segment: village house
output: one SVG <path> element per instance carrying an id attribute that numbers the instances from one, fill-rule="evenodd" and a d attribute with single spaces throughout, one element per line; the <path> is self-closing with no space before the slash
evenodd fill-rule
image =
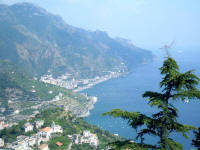
<path id="1" fill-rule="evenodd" d="M 47 144 L 43 144 L 39 146 L 38 149 L 39 150 L 49 150 L 48 145 Z"/>
<path id="2" fill-rule="evenodd" d="M 73 142 L 76 144 L 80 144 L 87 143 L 92 146 L 97 147 L 99 145 L 99 141 L 97 136 L 96 134 L 92 134 L 90 131 L 85 131 L 81 134 L 83 135 L 78 134 L 74 134 L 73 137 Z"/>
<path id="3" fill-rule="evenodd" d="M 36 138 L 32 137 L 31 137 L 26 141 L 28 142 L 28 146 L 34 146 L 36 143 Z"/>
<path id="4" fill-rule="evenodd" d="M 42 141 L 41 133 L 40 132 L 35 135 L 34 135 L 30 137 L 35 139 L 35 145 L 39 146 Z"/>
<path id="5" fill-rule="evenodd" d="M 26 146 L 22 145 L 17 144 L 19 145 L 14 145 L 10 148 L 13 150 L 30 150 L 30 148 Z"/>
<path id="6" fill-rule="evenodd" d="M 33 127 L 34 128 L 32 124 L 28 123 L 27 122 L 24 126 L 24 131 L 26 132 L 33 131 Z"/>
<path id="7" fill-rule="evenodd" d="M 56 142 L 56 144 L 59 148 L 60 147 L 63 145 L 61 142 Z"/>
<path id="8" fill-rule="evenodd" d="M 5 144 L 7 145 L 6 148 L 9 148 L 13 150 L 32 150 L 32 148 L 31 147 L 35 145 L 38 145 L 36 146 L 40 145 L 40 144 L 42 140 L 40 134 L 38 134 L 31 136 L 32 137 L 22 135 L 18 136 L 16 141 L 12 143 L 8 144 L 10 143 Z"/>
<path id="9" fill-rule="evenodd" d="M 44 124 L 44 120 L 39 120 L 34 122 L 34 127 L 37 129 L 41 128 Z"/>
<path id="10" fill-rule="evenodd" d="M 0 130 L 4 130 L 3 129 L 8 127 L 8 124 L 3 121 L 0 121 Z"/>
<path id="11" fill-rule="evenodd" d="M 17 139 L 16 143 L 21 144 L 25 143 L 27 146 L 28 144 L 29 137 L 27 136 L 21 135 L 17 137 Z"/>
<path id="12" fill-rule="evenodd" d="M 91 145 L 92 146 L 93 146 L 97 147 L 99 144 L 98 138 L 96 134 L 91 133 L 90 131 L 85 131 L 84 130 L 83 135 L 80 142 L 83 143 L 87 143 Z"/>
<path id="13" fill-rule="evenodd" d="M 7 148 L 9 148 L 13 150 L 31 150 L 29 146 L 28 148 L 28 144 L 24 141 L 19 141 L 21 142 L 15 141 L 17 142 L 13 142 L 12 144 L 7 145 Z"/>
<path id="14" fill-rule="evenodd" d="M 4 139 L 0 138 L 0 147 L 3 147 L 4 145 Z"/>
<path id="15" fill-rule="evenodd" d="M 78 144 L 79 144 L 80 139 L 79 141 L 81 135 L 79 134 L 73 134 L 72 139 L 73 139 L 73 143 Z"/>
<path id="16" fill-rule="evenodd" d="M 53 122 L 51 126 L 53 134 L 54 133 L 63 133 L 63 130 L 61 126 L 55 124 L 55 122 Z"/>
<path id="17" fill-rule="evenodd" d="M 41 132 L 41 136 L 47 140 L 49 140 L 51 136 L 53 130 L 49 127 L 46 127 L 42 129 Z"/>

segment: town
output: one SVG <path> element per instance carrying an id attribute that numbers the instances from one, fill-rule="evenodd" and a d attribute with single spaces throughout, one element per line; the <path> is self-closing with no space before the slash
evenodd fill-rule
<path id="1" fill-rule="evenodd" d="M 44 125 L 44 120 L 36 120 L 38 121 L 34 121 L 34 123 L 26 122 L 23 127 L 23 129 L 24 133 L 28 133 L 34 131 L 32 130 L 37 130 L 39 131 L 35 134 L 30 135 L 32 136 L 27 136 L 21 135 L 16 138 L 17 140 L 11 143 L 5 143 L 3 139 L 1 137 L 0 140 L 0 147 L 2 148 L 6 148 L 14 150 L 32 150 L 36 148 L 39 150 L 50 150 L 50 149 L 48 145 L 48 141 L 50 141 L 53 136 L 62 136 L 63 130 L 63 128 L 59 125 L 55 124 L 54 120 L 50 126 L 43 127 Z M 70 150 L 72 145 L 75 144 L 82 144 L 86 143 L 94 147 L 96 147 L 99 145 L 99 141 L 97 135 L 90 132 L 91 131 L 86 130 L 81 133 L 83 134 L 78 134 L 68 135 L 68 137 L 71 141 L 71 143 L 69 145 L 68 150 Z M 64 144 L 59 141 L 57 141 L 55 145 L 59 147 L 63 145 Z"/>
<path id="2" fill-rule="evenodd" d="M 115 72 L 113 71 L 107 71 L 106 74 L 100 77 L 101 76 L 97 76 L 93 78 L 83 79 L 75 79 L 73 76 L 73 75 L 67 73 L 63 75 L 58 77 L 59 78 L 55 78 L 50 74 L 49 74 L 41 76 L 40 81 L 62 87 L 73 90 L 74 92 L 78 92 L 88 88 L 90 88 L 95 85 L 110 79 L 119 77 L 120 76 L 126 72 L 123 70 L 119 70 Z"/>

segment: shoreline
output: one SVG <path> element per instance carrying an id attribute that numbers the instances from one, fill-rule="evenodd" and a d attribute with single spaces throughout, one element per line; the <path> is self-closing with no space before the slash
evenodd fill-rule
<path id="1" fill-rule="evenodd" d="M 94 86 L 107 81 L 113 79 L 121 77 L 129 73 L 127 72 L 123 72 L 125 73 L 121 73 L 116 76 L 108 78 L 94 82 L 89 84 L 89 87 L 88 85 L 83 87 L 78 88 L 75 90 L 72 91 L 74 92 L 80 92 L 86 89 L 88 89 L 94 87 Z M 98 97 L 94 96 L 90 96 L 91 99 L 92 97 L 91 104 L 89 101 L 88 106 L 89 106 L 86 111 L 76 117 L 86 118 L 90 116 L 90 111 L 94 109 L 95 106 L 94 106 L 98 101 Z M 85 94 L 83 93 L 82 93 L 83 95 Z"/>
<path id="2" fill-rule="evenodd" d="M 81 87 L 77 87 L 79 88 L 73 90 L 73 92 L 80 92 L 86 89 L 92 88 L 94 86 L 107 81 L 113 79 L 121 77 L 129 73 L 127 72 L 123 72 L 125 73 L 120 73 L 113 76 L 110 76 L 106 78 L 102 78 L 105 76 L 101 77 L 100 78 L 100 79 L 96 81 L 90 83 L 85 86 Z"/>
<path id="3" fill-rule="evenodd" d="M 88 106 L 87 110 L 76 116 L 81 118 L 85 118 L 89 116 L 90 116 L 90 112 L 93 108 L 94 110 L 94 105 L 97 103 L 98 99 L 98 97 L 93 96 L 89 98 L 91 99 L 89 103 L 88 102 Z"/>
<path id="4" fill-rule="evenodd" d="M 94 106 L 97 102 L 98 101 L 98 97 L 92 96 L 87 96 L 87 93 L 80 93 L 80 92 L 93 87 L 98 84 L 105 82 L 109 80 L 121 77 L 126 75 L 130 72 L 110 72 L 109 74 L 102 76 L 101 77 L 97 76 L 91 79 L 81 79 L 77 80 L 73 79 L 72 81 L 67 81 L 59 79 L 55 79 L 50 75 L 45 76 L 41 77 L 40 81 L 42 82 L 52 84 L 61 87 L 71 90 L 76 93 L 82 94 L 84 96 L 89 100 L 86 105 L 85 108 L 87 108 L 81 111 L 83 112 L 75 113 L 77 116 L 78 117 L 85 118 L 89 116 L 90 116 L 90 111 L 96 106 Z M 67 85 L 71 85 L 69 89 Z M 65 79 L 65 77 L 62 78 Z M 86 82 L 86 83 L 83 82 L 87 81 Z M 78 84 L 79 82 L 79 86 Z M 83 84 L 80 84 L 81 83 Z"/>

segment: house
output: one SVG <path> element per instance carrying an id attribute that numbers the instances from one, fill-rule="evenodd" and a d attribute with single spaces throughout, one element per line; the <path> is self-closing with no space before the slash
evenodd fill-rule
<path id="1" fill-rule="evenodd" d="M 26 138 L 24 139 L 22 139 L 14 142 L 10 145 L 6 147 L 9 148 L 11 148 L 13 150 L 30 150 L 30 146 L 29 148 L 28 144 L 26 140 L 28 139 Z"/>
<path id="2" fill-rule="evenodd" d="M 38 149 L 39 150 L 49 150 L 48 145 L 47 144 L 43 144 L 39 146 Z"/>
<path id="3" fill-rule="evenodd" d="M 39 131 L 38 133 L 30 137 L 31 138 L 35 139 L 35 143 L 38 147 L 42 141 L 41 133 Z"/>
<path id="4" fill-rule="evenodd" d="M 28 123 L 27 122 L 24 126 L 24 131 L 27 132 L 32 131 L 34 127 L 33 126 L 32 124 Z"/>
<path id="5" fill-rule="evenodd" d="M 86 131 L 88 130 L 84 131 L 83 132 L 83 136 L 85 137 L 89 137 L 91 133 L 89 132 L 91 131 Z"/>
<path id="6" fill-rule="evenodd" d="M 28 140 L 28 145 L 30 146 L 34 146 L 36 143 L 36 138 L 34 137 L 30 137 Z"/>
<path id="7" fill-rule="evenodd" d="M 0 138 L 0 147 L 3 147 L 4 145 L 4 139 Z"/>
<path id="8" fill-rule="evenodd" d="M 54 133 L 63 133 L 63 130 L 61 126 L 55 124 L 55 122 L 53 122 L 51 126 L 53 134 Z"/>
<path id="9" fill-rule="evenodd" d="M 49 140 L 53 131 L 52 128 L 48 127 L 46 127 L 41 130 L 41 135 L 42 137 L 47 139 L 48 140 Z"/>
<path id="10" fill-rule="evenodd" d="M 12 148 L 12 150 L 14 149 L 15 150 L 31 150 L 29 148 L 23 145 L 17 144 L 19 145 L 14 145 L 10 148 Z"/>
<path id="11" fill-rule="evenodd" d="M 74 143 L 76 144 L 80 144 L 87 143 L 92 146 L 97 147 L 99 145 L 99 141 L 97 135 L 92 133 L 89 131 L 85 131 L 81 134 L 83 135 L 78 134 L 74 134 L 72 138 Z"/>
<path id="12" fill-rule="evenodd" d="M 44 120 L 38 120 L 40 121 L 35 121 L 34 123 L 34 127 L 37 129 L 41 128 L 44 124 Z"/>
<path id="13" fill-rule="evenodd" d="M 8 127 L 8 124 L 3 121 L 0 121 L 0 130 L 4 130 L 3 129 Z"/>
<path id="14" fill-rule="evenodd" d="M 61 142 L 56 142 L 56 144 L 59 148 L 60 147 L 63 145 Z"/>
<path id="15" fill-rule="evenodd" d="M 17 144 L 27 146 L 28 144 L 29 137 L 27 136 L 21 135 L 17 137 L 17 141 L 16 142 Z"/>
<path id="16" fill-rule="evenodd" d="M 98 138 L 96 134 L 92 134 L 91 132 L 86 130 L 87 131 L 84 131 L 80 140 L 81 145 L 83 143 L 87 143 L 91 145 L 92 146 L 93 146 L 97 147 L 99 144 Z"/>
<path id="17" fill-rule="evenodd" d="M 73 134 L 72 139 L 73 137 L 73 143 L 78 144 L 79 144 L 80 134 Z"/>
<path id="18" fill-rule="evenodd" d="M 42 138 L 41 137 L 37 137 L 36 139 L 36 143 L 34 144 L 39 145 L 40 145 L 41 141 L 42 143 Z"/>

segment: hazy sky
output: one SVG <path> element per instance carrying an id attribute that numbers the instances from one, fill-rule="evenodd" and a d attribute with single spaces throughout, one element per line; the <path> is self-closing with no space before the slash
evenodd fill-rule
<path id="1" fill-rule="evenodd" d="M 167 44 L 174 40 L 176 41 L 176 48 L 200 48 L 200 0 L 0 0 L 0 3 L 7 3 L 20 2 L 25 1 L 34 3 L 42 7 L 55 14 L 60 14 L 68 24 L 90 30 L 102 30 L 107 32 L 110 36 L 115 37 L 121 37 L 129 39 L 136 45 L 144 48 L 151 49 L 158 48 L 167 43 Z"/>

